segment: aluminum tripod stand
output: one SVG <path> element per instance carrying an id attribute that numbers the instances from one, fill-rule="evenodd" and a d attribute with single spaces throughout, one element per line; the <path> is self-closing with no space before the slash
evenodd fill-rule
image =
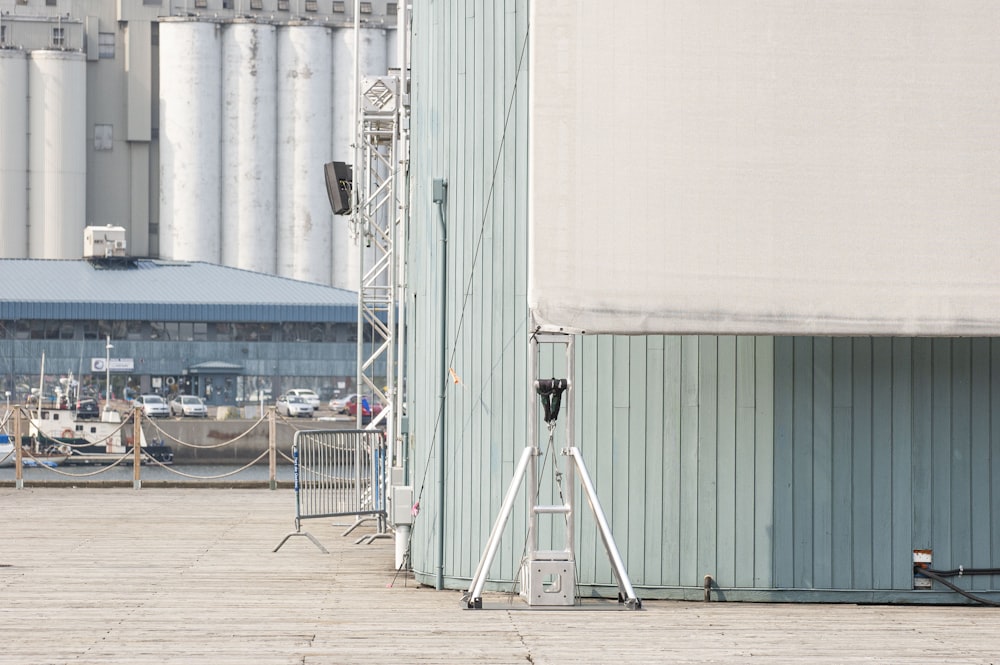
<path id="1" fill-rule="evenodd" d="M 596 522 L 618 586 L 618 601 L 631 609 L 641 609 L 641 602 L 634 591 L 580 452 L 574 445 L 574 414 L 573 383 L 575 379 L 574 339 L 571 335 L 536 333 L 531 336 L 529 344 L 531 394 L 528 411 L 529 444 L 523 451 L 469 588 L 463 599 L 469 609 L 481 609 L 486 577 L 495 557 L 503 532 L 514 506 L 521 484 L 527 480 L 527 543 L 521 565 L 521 594 L 529 606 L 572 606 L 576 604 L 575 587 L 576 567 L 574 545 L 575 480 L 577 475 Z M 551 444 L 554 438 L 560 407 L 564 400 L 566 404 L 565 431 L 565 445 L 559 455 L 567 460 L 564 486 L 557 475 L 562 503 L 554 505 L 538 505 L 538 457 L 542 454 L 538 444 L 538 404 L 542 404 Z M 539 344 L 564 344 L 566 355 L 567 379 L 538 379 Z M 538 515 L 565 515 L 565 544 L 562 550 L 538 550 Z"/>

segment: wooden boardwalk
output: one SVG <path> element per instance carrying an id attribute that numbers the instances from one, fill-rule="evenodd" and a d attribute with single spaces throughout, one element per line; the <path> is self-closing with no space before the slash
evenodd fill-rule
<path id="1" fill-rule="evenodd" d="M 142 489 L 1 488 L 0 493 L 0 664 L 211 663 L 215 664 L 430 663 L 944 663 L 1000 664 L 1000 610 L 970 606 L 942 607 L 646 602 L 642 611 L 527 611 L 516 599 L 509 609 L 462 610 L 459 592 L 415 587 L 412 581 L 393 577 L 393 544 L 389 539 L 359 546 L 324 519 L 304 523 L 331 552 L 323 555 L 307 538 L 292 538 L 277 554 L 271 551 L 293 527 L 294 501 L 290 490 Z"/>

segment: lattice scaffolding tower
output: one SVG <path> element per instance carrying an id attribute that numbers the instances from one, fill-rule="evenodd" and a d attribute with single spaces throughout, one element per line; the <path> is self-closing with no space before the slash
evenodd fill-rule
<path id="1" fill-rule="evenodd" d="M 404 227 L 407 163 L 406 106 L 402 103 L 400 76 L 391 75 L 367 77 L 360 82 L 359 141 L 356 150 L 358 169 L 354 176 L 355 203 L 352 215 L 352 223 L 357 233 L 361 272 L 357 340 L 358 361 L 357 390 L 359 395 L 371 395 L 384 406 L 381 412 L 372 416 L 367 428 L 385 426 L 389 451 L 388 464 L 392 465 L 396 443 L 401 427 L 403 336 L 400 330 L 403 300 L 399 296 L 403 278 L 402 252 L 395 251 L 402 241 L 399 235 Z M 358 427 L 362 427 L 362 410 L 358 408 Z"/>

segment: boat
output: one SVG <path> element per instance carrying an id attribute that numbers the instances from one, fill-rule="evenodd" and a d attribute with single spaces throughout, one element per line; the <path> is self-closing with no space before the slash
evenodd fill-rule
<path id="1" fill-rule="evenodd" d="M 23 443 L 35 446 L 40 450 L 53 450 L 68 453 L 64 464 L 110 464 L 120 461 L 130 465 L 133 461 L 132 424 L 123 422 L 118 412 L 109 410 L 102 412 L 100 419 L 80 418 L 74 410 L 41 408 L 32 412 L 28 435 Z M 149 458 L 161 464 L 172 464 L 174 451 L 160 439 L 147 440 L 144 432 L 140 427 L 140 444 L 143 453 L 142 463 Z"/>
<path id="2" fill-rule="evenodd" d="M 22 466 L 27 468 L 40 466 L 55 467 L 67 461 L 70 456 L 71 447 L 67 444 L 50 443 L 43 448 L 37 448 L 33 442 L 22 449 Z M 16 463 L 16 452 L 13 443 L 7 434 L 0 434 L 0 468 L 14 467 Z"/>

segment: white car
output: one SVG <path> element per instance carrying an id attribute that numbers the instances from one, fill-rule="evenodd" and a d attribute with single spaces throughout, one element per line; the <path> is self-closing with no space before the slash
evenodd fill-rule
<path id="1" fill-rule="evenodd" d="M 302 398 L 304 401 L 312 407 L 314 411 L 318 409 L 320 405 L 320 399 L 317 393 L 310 389 L 291 389 L 285 392 L 287 396 L 294 396 Z"/>
<path id="2" fill-rule="evenodd" d="M 301 397 L 294 395 L 280 395 L 276 402 L 276 407 L 278 414 L 290 417 L 307 417 L 311 418 L 315 409 Z"/>
<path id="3" fill-rule="evenodd" d="M 348 414 L 348 405 L 358 396 L 355 394 L 349 394 L 344 396 L 331 399 L 328 406 L 336 413 Z"/>
<path id="4" fill-rule="evenodd" d="M 195 417 L 207 417 L 208 413 L 207 407 L 200 397 L 189 395 L 176 395 L 169 403 L 170 414 L 175 415 Z"/>
<path id="5" fill-rule="evenodd" d="M 136 396 L 133 405 L 141 407 L 144 415 L 148 417 L 167 417 L 171 414 L 167 403 L 162 396 L 154 394 Z"/>

